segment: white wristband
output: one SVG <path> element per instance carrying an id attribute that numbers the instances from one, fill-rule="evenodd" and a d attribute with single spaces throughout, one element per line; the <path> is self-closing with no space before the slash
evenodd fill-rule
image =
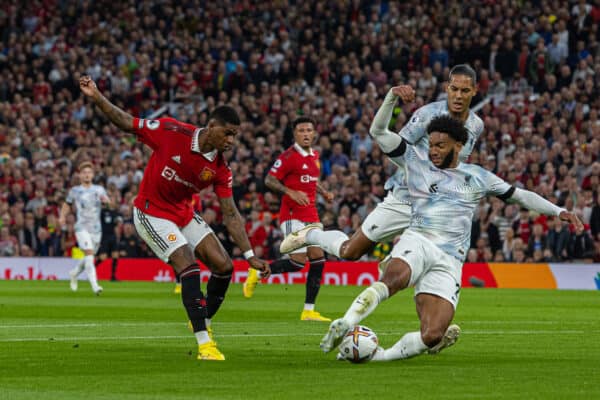
<path id="1" fill-rule="evenodd" d="M 244 258 L 247 260 L 255 256 L 254 251 L 251 249 L 243 253 Z"/>

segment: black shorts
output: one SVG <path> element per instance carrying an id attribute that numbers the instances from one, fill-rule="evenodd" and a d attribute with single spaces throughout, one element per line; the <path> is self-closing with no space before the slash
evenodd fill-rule
<path id="1" fill-rule="evenodd" d="M 99 249 L 97 253 L 98 255 L 105 254 L 109 257 L 111 257 L 113 252 L 118 252 L 118 246 L 117 239 L 115 235 L 103 235 Z"/>

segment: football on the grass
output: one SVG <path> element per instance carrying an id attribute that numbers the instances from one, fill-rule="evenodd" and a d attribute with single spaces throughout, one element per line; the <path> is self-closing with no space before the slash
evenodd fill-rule
<path id="1" fill-rule="evenodd" d="M 362 363 L 370 361 L 378 348 L 378 339 L 376 334 L 368 327 L 357 325 L 350 330 L 343 339 L 339 347 L 340 354 L 342 354 L 345 359 L 353 363 Z"/>

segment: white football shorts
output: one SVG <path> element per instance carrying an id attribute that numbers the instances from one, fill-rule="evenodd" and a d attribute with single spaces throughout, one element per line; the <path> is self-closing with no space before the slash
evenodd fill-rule
<path id="1" fill-rule="evenodd" d="M 367 238 L 373 242 L 382 242 L 391 241 L 396 235 L 400 235 L 409 225 L 411 214 L 411 205 L 397 199 L 390 192 L 382 202 L 378 203 L 374 210 L 366 217 L 361 226 L 361 230 Z"/>
<path id="2" fill-rule="evenodd" d="M 134 224 L 139 235 L 148 245 L 153 251 L 158 258 L 168 263 L 170 255 L 177 249 L 182 246 L 188 244 L 193 252 L 197 245 L 209 234 L 214 232 L 207 223 L 196 212 L 190 222 L 181 229 L 176 224 L 169 220 L 152 216 L 145 213 L 134 206 Z"/>
<path id="3" fill-rule="evenodd" d="M 75 231 L 76 238 L 78 246 L 81 250 L 92 250 L 94 254 L 98 251 L 100 245 L 102 234 L 101 232 L 97 233 L 91 233 L 86 230 Z"/>
<path id="4" fill-rule="evenodd" d="M 407 229 L 402 235 L 399 241 L 392 250 L 391 258 L 399 258 L 407 262 L 411 269 L 411 274 L 409 286 L 415 286 L 415 296 L 420 293 L 428 293 L 436 295 L 445 299 L 451 303 L 455 310 L 458 303 L 461 284 L 462 267 L 463 263 L 454 257 L 444 252 L 432 242 L 417 232 Z"/>

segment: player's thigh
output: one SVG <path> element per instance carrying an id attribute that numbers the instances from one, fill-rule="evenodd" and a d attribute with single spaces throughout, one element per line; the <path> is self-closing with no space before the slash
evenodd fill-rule
<path id="1" fill-rule="evenodd" d="M 385 260 L 386 264 L 386 267 L 380 279 L 389 289 L 389 297 L 400 291 L 408 287 L 412 272 L 410 267 L 405 260 L 398 258 L 389 258 Z"/>
<path id="2" fill-rule="evenodd" d="M 392 249 L 388 257 L 392 260 L 397 259 L 403 260 L 409 267 L 411 272 L 408 286 L 414 285 L 423 275 L 426 270 L 427 264 L 427 255 L 422 242 L 423 238 L 419 236 L 413 235 L 410 231 L 406 231 Z"/>
<path id="3" fill-rule="evenodd" d="M 280 224 L 280 228 L 284 235 L 286 237 L 292 233 L 297 231 L 301 229 L 309 223 L 298 220 L 293 219 L 291 220 L 284 221 Z M 287 254 L 293 255 L 297 254 L 301 255 L 302 254 L 306 255 L 308 248 L 316 248 L 321 249 L 317 246 L 306 246 L 295 250 Z M 295 261 L 297 258 L 294 258 Z"/>
<path id="4" fill-rule="evenodd" d="M 205 236 L 202 240 L 195 248 L 194 252 L 197 258 L 209 268 L 213 273 L 224 274 L 228 274 L 232 272 L 233 266 L 231 259 L 214 233 L 212 233 Z"/>
<path id="5" fill-rule="evenodd" d="M 382 242 L 391 240 L 395 236 L 402 233 L 408 226 L 410 221 L 411 211 L 411 206 L 395 200 L 389 195 L 383 202 L 379 203 L 373 211 L 367 215 L 361 226 L 364 235 L 372 242 Z"/>
<path id="6" fill-rule="evenodd" d="M 167 263 L 169 263 L 179 272 L 195 262 L 192 251 L 189 248 L 187 239 L 176 224 L 166 219 L 156 217 L 149 215 L 134 207 L 134 224 L 139 235 L 150 248 L 158 258 Z M 183 247 L 188 248 L 188 251 L 178 249 Z M 177 254 L 172 254 L 178 251 Z"/>
<path id="7" fill-rule="evenodd" d="M 97 233 L 90 232 L 86 230 L 80 230 L 75 232 L 76 237 L 78 246 L 86 255 L 93 255 L 97 250 L 100 244 L 101 234 Z"/>
<path id="8" fill-rule="evenodd" d="M 446 302 L 455 310 L 458 305 L 461 285 L 461 280 L 462 262 L 446 253 L 430 242 L 424 242 L 425 254 L 425 259 L 426 266 L 423 275 L 414 283 L 416 296 L 422 293 L 436 296 Z"/>

